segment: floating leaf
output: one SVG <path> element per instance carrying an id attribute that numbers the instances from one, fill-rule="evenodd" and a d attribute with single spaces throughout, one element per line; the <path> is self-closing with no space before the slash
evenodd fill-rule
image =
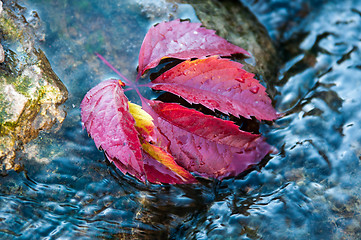
<path id="1" fill-rule="evenodd" d="M 142 109 L 142 107 L 136 104 L 129 102 L 128 101 L 129 107 L 129 111 L 131 115 L 132 115 L 135 121 L 135 126 L 137 130 L 143 138 L 147 141 L 151 141 L 156 142 L 157 140 L 156 134 L 155 127 L 153 123 L 153 119 L 147 112 Z"/>
<path id="2" fill-rule="evenodd" d="M 139 71 L 142 75 L 146 70 L 157 66 L 161 59 L 166 58 L 175 58 L 182 59 L 201 58 L 206 56 L 215 55 L 228 56 L 239 53 L 249 55 L 249 53 L 243 49 L 228 42 L 224 39 L 216 35 L 214 30 L 211 30 L 201 27 L 201 23 L 192 23 L 185 21 L 176 20 L 169 22 L 163 22 L 150 28 L 144 39 L 143 43 L 140 50 L 139 59 Z"/>
<path id="3" fill-rule="evenodd" d="M 199 103 L 213 110 L 217 109 L 224 113 L 247 117 L 254 116 L 259 119 L 273 120 L 278 117 L 263 86 L 249 73 L 242 69 L 242 65 L 216 56 L 205 58 L 213 55 L 228 56 L 238 53 L 249 55 L 245 50 L 229 43 L 224 39 L 216 35 L 214 31 L 205 29 L 198 23 L 174 21 L 161 23 L 149 30 L 141 47 L 139 58 L 139 69 L 137 79 L 148 69 L 156 66 L 162 58 L 177 58 L 186 60 L 164 73 L 149 84 L 139 85 L 128 80 L 100 55 L 98 55 L 108 66 L 119 74 L 130 87 L 128 90 L 135 89 L 142 101 L 142 107 L 129 102 L 122 89 L 123 83 L 117 80 L 107 80 L 97 85 L 87 93 L 81 104 L 81 111 L 82 122 L 98 148 L 103 149 L 108 159 L 124 173 L 128 173 L 145 182 L 177 184 L 198 182 L 190 172 L 204 177 L 222 179 L 226 177 L 235 176 L 261 161 L 264 156 L 270 152 L 271 148 L 262 136 L 242 131 L 233 123 L 186 108 L 178 104 L 147 100 L 140 95 L 139 86 L 150 86 L 154 89 L 167 91 L 182 97 L 190 103 Z M 190 61 L 194 58 L 202 59 Z"/>
<path id="4" fill-rule="evenodd" d="M 272 120 L 277 118 L 277 114 L 271 103 L 271 99 L 267 96 L 266 89 L 257 80 L 252 77 L 255 76 L 242 69 L 242 64 L 225 59 L 221 59 L 215 56 L 204 59 L 200 59 L 192 61 L 188 60 L 181 63 L 167 71 L 153 81 L 151 87 L 156 90 L 162 90 L 167 91 L 182 97 L 190 103 L 199 103 L 213 110 L 216 109 L 226 114 L 230 113 L 237 117 L 240 115 L 247 118 L 254 116 L 261 120 Z"/>
<path id="5" fill-rule="evenodd" d="M 193 183 L 197 182 L 195 178 L 187 171 L 176 163 L 171 155 L 160 147 L 151 144 L 146 142 L 142 144 L 142 146 L 144 151 L 148 156 L 145 155 L 148 165 L 146 169 L 147 177 L 148 181 L 156 183 Z M 156 160 L 159 164 L 155 164 L 150 158 Z M 150 166 L 154 167 L 150 170 Z M 158 172 L 157 174 L 153 173 L 156 171 Z"/>
<path id="6" fill-rule="evenodd" d="M 89 91 L 84 98 L 81 104 L 81 115 L 83 124 L 93 139 L 97 147 L 103 149 L 110 160 L 114 161 L 117 167 L 124 173 L 129 173 L 144 181 L 144 171 L 142 159 L 141 146 L 135 126 L 135 120 L 129 112 L 128 101 L 122 88 L 123 83 L 117 80 L 108 80 L 100 83 Z"/>
<path id="7" fill-rule="evenodd" d="M 178 164 L 188 171 L 197 173 L 204 177 L 216 178 L 220 179 L 230 176 L 235 176 L 242 172 L 254 164 L 258 163 L 269 152 L 271 148 L 261 136 L 242 131 L 232 122 L 223 120 L 215 117 L 206 115 L 195 110 L 186 108 L 176 103 L 165 103 L 158 101 L 148 101 L 152 109 L 150 113 L 154 119 L 156 125 L 169 141 L 169 151 L 175 159 Z"/>
<path id="8" fill-rule="evenodd" d="M 187 171 L 181 167 L 176 163 L 171 155 L 165 150 L 166 146 L 162 146 L 164 147 L 153 145 L 155 144 L 159 144 L 158 137 L 159 133 L 153 123 L 153 118 L 145 111 L 139 105 L 135 104 L 129 102 L 129 110 L 135 120 L 135 125 L 137 129 L 141 136 L 141 141 L 143 153 L 143 158 L 145 173 L 148 181 L 154 183 L 165 183 L 176 184 L 193 183 L 197 182 L 193 176 Z"/>

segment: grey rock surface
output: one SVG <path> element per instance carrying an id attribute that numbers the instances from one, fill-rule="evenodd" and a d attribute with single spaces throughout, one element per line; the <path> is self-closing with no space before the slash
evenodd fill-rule
<path id="1" fill-rule="evenodd" d="M 30 24 L 22 14 L 22 8 L 11 1 L 5 1 L 1 12 L 0 21 L 0 38 L 2 46 L 0 48 L 0 163 L 4 169 L 18 168 L 19 166 L 14 161 L 16 151 L 22 148 L 24 144 L 37 137 L 40 130 L 49 130 L 56 123 L 61 123 L 64 119 L 66 114 L 64 110 L 58 107 L 67 99 L 67 90 L 52 69 L 45 55 L 37 46 L 38 37 L 35 25 Z"/>

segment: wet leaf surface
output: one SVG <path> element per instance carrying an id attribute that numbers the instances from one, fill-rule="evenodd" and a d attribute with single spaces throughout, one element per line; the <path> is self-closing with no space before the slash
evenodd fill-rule
<path id="1" fill-rule="evenodd" d="M 189 102 L 200 104 L 211 109 L 249 118 L 253 116 L 260 119 L 273 120 L 278 117 L 263 86 L 249 73 L 242 69 L 242 64 L 214 56 L 198 60 L 182 62 L 161 75 L 150 84 L 140 85 L 138 81 L 140 77 L 139 73 L 135 82 L 129 80 L 117 70 L 102 55 L 96 54 L 100 59 L 123 79 L 124 83 L 116 80 L 108 80 L 97 85 L 88 92 L 81 104 L 83 124 L 96 143 L 97 147 L 102 149 L 108 158 L 124 173 L 128 173 L 143 181 L 149 180 L 154 183 L 197 183 L 191 172 L 203 177 L 220 179 L 236 176 L 259 162 L 270 152 L 271 148 L 262 137 L 241 131 L 232 122 L 205 115 L 193 109 L 188 109 L 178 104 L 164 103 L 146 100 L 140 93 L 139 87 L 151 87 L 156 90 L 164 90 L 181 96 Z M 144 73 L 142 69 L 144 53 L 150 52 L 159 56 L 174 51 L 175 47 L 166 45 L 171 40 L 179 41 L 181 45 L 188 44 L 193 47 L 191 52 L 176 50 L 175 56 L 182 58 L 202 57 L 215 52 L 214 46 L 221 47 L 216 51 L 224 51 L 224 55 L 228 55 L 227 49 L 241 49 L 214 35 L 214 31 L 202 29 L 202 37 L 210 42 L 214 39 L 213 45 L 193 44 L 197 37 L 187 37 L 191 31 L 193 35 L 200 25 L 176 20 L 168 22 L 162 22 L 149 30 L 142 45 L 139 59 L 140 73 Z M 138 105 L 129 102 L 122 88 L 126 85 L 137 92 L 142 102 L 143 109 Z M 159 34 L 163 37 L 160 42 L 151 34 Z M 148 166 L 145 170 L 143 160 Z M 199 55 L 188 55 L 193 52 Z"/>
<path id="2" fill-rule="evenodd" d="M 167 91 L 182 97 L 191 103 L 204 105 L 212 110 L 216 109 L 226 114 L 231 114 L 235 116 L 242 116 L 248 118 L 254 115 L 257 119 L 272 120 L 277 119 L 277 114 L 263 86 L 255 79 L 253 74 L 249 73 L 242 69 L 242 64 L 225 59 L 220 59 L 217 57 L 210 57 L 210 58 L 188 61 L 181 63 L 164 73 L 153 81 L 151 87 L 156 90 L 162 90 Z"/>
<path id="3" fill-rule="evenodd" d="M 147 70 L 156 66 L 162 58 L 174 58 L 183 59 L 200 58 L 212 55 L 230 56 L 232 54 L 240 53 L 248 55 L 250 54 L 243 49 L 228 42 L 224 39 L 216 35 L 214 30 L 210 30 L 202 27 L 200 23 L 191 23 L 187 21 L 174 20 L 168 23 L 160 23 L 150 29 L 144 39 L 139 56 L 139 72 L 143 73 Z"/>

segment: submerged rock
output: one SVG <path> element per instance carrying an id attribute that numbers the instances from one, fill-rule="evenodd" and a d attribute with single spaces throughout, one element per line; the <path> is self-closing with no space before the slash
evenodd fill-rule
<path id="1" fill-rule="evenodd" d="M 65 117 L 65 111 L 58 107 L 67 100 L 67 89 L 52 70 L 50 64 L 42 51 L 37 47 L 38 33 L 37 24 L 29 23 L 21 13 L 25 10 L 13 1 L 4 1 L 4 7 L 0 14 L 0 38 L 2 46 L 0 49 L 0 66 L 0 163 L 4 169 L 9 169 L 18 167 L 14 162 L 15 154 L 16 150 L 21 149 L 24 144 L 37 137 L 39 131 L 49 129 L 56 123 L 61 123 Z"/>
<path id="2" fill-rule="evenodd" d="M 217 0 L 179 0 L 175 1 L 190 4 L 195 10 L 196 14 L 204 26 L 207 28 L 216 30 L 217 34 L 234 44 L 239 46 L 251 53 L 252 58 L 241 62 L 246 65 L 243 67 L 248 71 L 256 74 L 258 79 L 268 81 L 273 79 L 276 75 L 279 65 L 279 58 L 276 49 L 271 40 L 265 28 L 257 19 L 250 10 L 246 7 L 238 0 L 225 0 L 221 1 Z"/>

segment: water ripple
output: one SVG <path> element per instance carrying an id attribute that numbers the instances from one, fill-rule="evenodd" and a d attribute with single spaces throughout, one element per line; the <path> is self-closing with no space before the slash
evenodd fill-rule
<path id="1" fill-rule="evenodd" d="M 103 7 L 98 1 L 65 1 L 67 5 L 58 1 L 46 1 L 37 0 L 32 3 L 37 6 L 42 17 L 47 23 L 47 39 L 43 46 L 54 68 L 69 89 L 71 94 L 67 107 L 68 115 L 60 131 L 56 133 L 41 133 L 39 138 L 30 143 L 20 156 L 26 170 L 19 172 L 11 172 L 1 177 L 0 200 L 0 238 L 8 239 L 223 239 L 359 239 L 361 235 L 360 219 L 360 167 L 361 146 L 360 121 L 361 117 L 359 92 L 361 71 L 361 41 L 360 36 L 361 16 L 360 1 L 318 1 L 250 1 L 250 6 L 265 25 L 284 53 L 285 63 L 279 73 L 278 81 L 271 83 L 279 91 L 275 98 L 276 107 L 286 115 L 271 125 L 264 124 L 261 129 L 270 143 L 279 149 L 279 153 L 270 156 L 265 162 L 264 167 L 238 178 L 212 182 L 206 181 L 197 186 L 165 186 L 145 185 L 128 176 L 122 175 L 96 148 L 80 124 L 79 104 L 86 91 L 106 76 L 113 76 L 111 72 L 101 67 L 93 55 L 94 50 L 113 53 L 106 58 L 125 70 L 124 75 L 135 77 L 131 69 L 135 69 L 137 50 L 148 25 L 138 3 L 132 5 L 130 1 L 115 2 L 106 0 Z M 119 41 L 133 29 L 140 29 L 125 41 Z M 50 17 L 49 9 L 57 9 L 57 18 Z"/>

